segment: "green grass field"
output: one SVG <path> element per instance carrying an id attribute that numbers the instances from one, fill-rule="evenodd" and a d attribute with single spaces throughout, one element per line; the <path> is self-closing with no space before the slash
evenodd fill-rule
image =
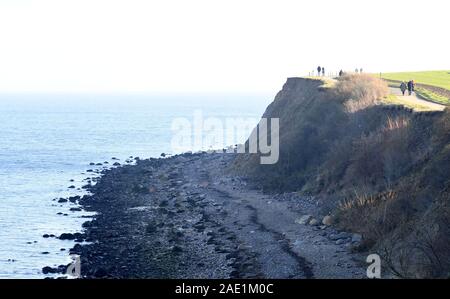
<path id="1" fill-rule="evenodd" d="M 450 71 L 425 71 L 421 72 L 410 72 L 388 73 L 382 73 L 381 76 L 382 78 L 387 79 L 401 81 L 405 81 L 414 80 L 415 82 L 444 88 L 450 91 Z"/>
<path id="2" fill-rule="evenodd" d="M 381 73 L 381 77 L 384 79 L 399 81 L 406 81 L 413 80 L 417 83 L 422 84 L 433 86 L 445 89 L 450 91 L 450 71 L 424 71 L 422 72 L 409 72 L 387 73 Z M 446 105 L 450 105 L 450 100 L 447 93 L 442 93 L 438 91 L 429 89 L 420 85 L 419 87 L 416 87 L 416 92 L 418 96 L 430 101 Z M 389 83 L 389 85 L 394 87 L 398 87 L 398 83 Z"/>
<path id="3" fill-rule="evenodd" d="M 416 87 L 416 93 L 417 93 L 419 97 L 421 97 L 426 100 L 441 104 L 448 105 L 450 105 L 450 100 L 448 97 L 442 96 L 424 88 L 422 88 L 418 87 L 417 89 Z"/>

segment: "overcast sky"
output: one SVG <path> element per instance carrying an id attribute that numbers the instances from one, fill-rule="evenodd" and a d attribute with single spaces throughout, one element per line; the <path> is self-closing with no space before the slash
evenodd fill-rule
<path id="1" fill-rule="evenodd" d="M 337 71 L 341 68 L 352 70 L 359 66 L 370 72 L 437 69 L 450 69 L 449 15 L 450 9 L 448 1 L 382 0 L 372 1 L 350 0 L 271 1 L 257 0 L 180 0 L 143 1 L 85 0 L 35 0 L 0 0 L 0 92 L 127 92 L 150 93 L 241 92 L 274 92 L 280 89 L 286 77 L 304 75 L 319 65 L 325 66 L 327 70 Z"/>

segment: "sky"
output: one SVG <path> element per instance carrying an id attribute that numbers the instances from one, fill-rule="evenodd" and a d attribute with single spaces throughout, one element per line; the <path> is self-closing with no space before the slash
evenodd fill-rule
<path id="1" fill-rule="evenodd" d="M 251 93 L 277 92 L 288 77 L 302 76 L 321 65 L 328 71 L 363 69 L 368 72 L 376 72 L 450 69 L 450 42 L 448 38 L 448 1 L 384 0 L 372 1 L 350 0 L 269 1 L 261 0 L 162 0 L 158 1 L 112 0 L 0 0 L 0 92 L 7 93 Z"/>

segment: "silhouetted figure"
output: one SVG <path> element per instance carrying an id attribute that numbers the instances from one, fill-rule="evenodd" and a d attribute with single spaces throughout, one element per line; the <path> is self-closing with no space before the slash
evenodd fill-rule
<path id="1" fill-rule="evenodd" d="M 360 68 L 360 72 L 362 75 L 363 72 L 363 68 Z"/>
<path id="2" fill-rule="evenodd" d="M 339 77 L 342 77 L 344 74 L 343 70 L 340 70 L 339 73 Z"/>
<path id="3" fill-rule="evenodd" d="M 325 69 L 326 68 L 322 67 L 322 76 L 325 76 Z"/>
<path id="4" fill-rule="evenodd" d="M 322 68 L 321 68 L 319 65 L 317 69 L 318 75 L 319 76 L 320 76 Z"/>
<path id="5" fill-rule="evenodd" d="M 413 90 L 413 82 L 412 80 L 408 82 L 407 85 L 408 92 L 411 97 Z"/>
<path id="6" fill-rule="evenodd" d="M 357 67 L 355 70 L 355 73 L 358 73 L 359 71 L 359 69 Z"/>
<path id="7" fill-rule="evenodd" d="M 405 82 L 402 82 L 400 86 L 400 88 L 402 92 L 403 96 L 405 96 L 405 93 L 407 89 L 407 86 Z"/>

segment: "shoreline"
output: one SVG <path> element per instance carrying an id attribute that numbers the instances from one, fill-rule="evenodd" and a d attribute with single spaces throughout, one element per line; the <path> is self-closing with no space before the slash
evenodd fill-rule
<path id="1" fill-rule="evenodd" d="M 84 231 L 75 237 L 80 241 L 87 241 L 91 244 L 76 244 L 69 252 L 81 256 L 81 278 L 365 278 L 365 271 L 362 256 L 351 253 L 352 235 L 318 223 L 311 225 L 299 224 L 299 219 L 306 215 L 313 215 L 318 219 L 316 203 L 313 198 L 302 197 L 295 193 L 272 195 L 263 194 L 241 178 L 228 174 L 226 170 L 237 154 L 202 153 L 192 154 L 188 153 L 161 159 L 136 160 L 136 164 L 103 170 L 95 185 L 85 186 L 91 194 L 78 198 L 79 203 L 84 210 L 97 213 L 92 220 L 83 224 Z M 63 266 L 54 271 L 66 272 Z"/>

